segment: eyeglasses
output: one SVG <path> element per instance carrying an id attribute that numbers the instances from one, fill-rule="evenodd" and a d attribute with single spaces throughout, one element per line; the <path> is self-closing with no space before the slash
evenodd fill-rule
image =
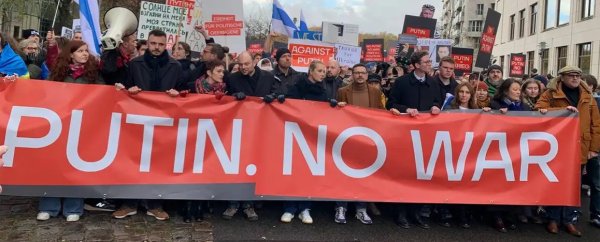
<path id="1" fill-rule="evenodd" d="M 579 78 L 582 76 L 579 74 L 567 74 L 569 75 L 565 75 L 571 78 Z"/>

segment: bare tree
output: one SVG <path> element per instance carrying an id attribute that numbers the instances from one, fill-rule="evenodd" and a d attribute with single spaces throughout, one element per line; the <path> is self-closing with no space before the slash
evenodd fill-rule
<path id="1" fill-rule="evenodd" d="M 263 6 L 259 5 L 255 5 L 250 9 L 246 8 L 245 25 L 246 36 L 247 40 L 254 41 L 258 40 L 265 41 L 270 31 L 270 18 L 268 13 L 269 11 Z"/>

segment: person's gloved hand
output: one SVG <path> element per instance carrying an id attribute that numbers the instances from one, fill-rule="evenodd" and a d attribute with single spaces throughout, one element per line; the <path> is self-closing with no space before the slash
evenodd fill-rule
<path id="1" fill-rule="evenodd" d="M 275 99 L 275 96 L 272 94 L 268 94 L 270 95 L 267 95 L 263 97 L 263 101 L 268 104 L 272 103 Z"/>
<path id="2" fill-rule="evenodd" d="M 246 97 L 246 95 L 242 92 L 237 92 L 239 93 L 234 93 L 233 96 L 236 100 L 240 101 L 245 99 Z"/>
<path id="3" fill-rule="evenodd" d="M 338 106 L 338 101 L 335 99 L 330 99 L 329 102 L 331 107 L 334 108 Z"/>
<path id="4" fill-rule="evenodd" d="M 279 103 L 284 103 L 285 101 L 285 95 L 281 94 L 277 96 L 277 99 Z"/>

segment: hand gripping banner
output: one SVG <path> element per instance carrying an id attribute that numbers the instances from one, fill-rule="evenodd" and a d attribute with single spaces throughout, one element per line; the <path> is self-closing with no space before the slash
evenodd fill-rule
<path id="1" fill-rule="evenodd" d="M 19 80 L 13 83 L 0 83 L 0 142 L 11 146 L 4 158 L 5 164 L 0 170 L 0 184 L 5 185 L 5 195 L 171 199 L 262 200 L 297 199 L 432 203 L 540 205 L 579 205 L 579 137 L 578 118 L 569 112 L 552 112 L 546 115 L 530 112 L 514 112 L 506 115 L 477 111 L 445 113 L 435 116 L 422 114 L 415 118 L 393 115 L 388 112 L 354 107 L 332 108 L 326 103 L 287 99 L 285 103 L 266 104 L 256 97 L 238 102 L 229 97 L 218 100 L 212 95 L 189 95 L 185 97 L 172 98 L 163 93 L 145 92 L 132 96 L 111 86 L 84 85 L 32 80 Z"/>

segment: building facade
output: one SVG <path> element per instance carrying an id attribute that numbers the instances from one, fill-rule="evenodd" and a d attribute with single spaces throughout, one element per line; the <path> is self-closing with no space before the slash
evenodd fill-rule
<path id="1" fill-rule="evenodd" d="M 487 9 L 491 8 L 495 8 L 496 0 L 443 0 L 443 11 L 441 20 L 443 28 L 442 38 L 447 39 L 452 39 L 454 42 L 454 46 L 458 47 L 478 49 L 483 27 L 487 13 Z"/>
<path id="2" fill-rule="evenodd" d="M 598 76 L 600 60 L 600 19 L 594 15 L 600 9 L 595 0 L 498 0 L 496 8 L 502 15 L 493 53 L 493 57 L 497 63 L 502 65 L 506 77 L 509 71 L 510 53 L 521 53 L 526 55 L 526 73 L 530 73 L 532 69 L 537 68 L 539 73 L 556 75 L 558 70 L 566 65 L 572 65 L 579 66 L 585 73 Z"/>
<path id="3" fill-rule="evenodd" d="M 48 0 L 16 1 L 4 0 L 0 0 L 1 5 L 0 12 L 0 30 L 5 33 L 7 33 L 17 39 L 19 39 L 22 35 L 22 31 L 28 29 L 34 29 L 44 33 L 51 28 L 56 6 L 56 1 Z"/>

